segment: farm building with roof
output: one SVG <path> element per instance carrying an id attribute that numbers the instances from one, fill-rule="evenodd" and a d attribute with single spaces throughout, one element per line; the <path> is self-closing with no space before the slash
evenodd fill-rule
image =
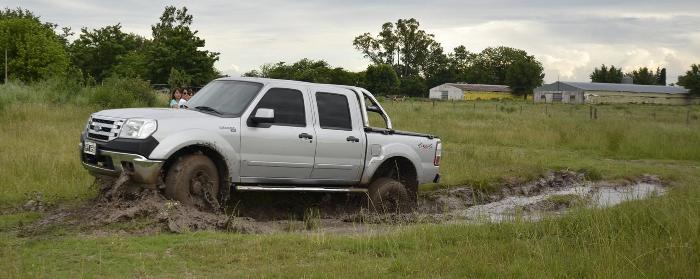
<path id="1" fill-rule="evenodd" d="M 541 86 L 534 90 L 534 101 L 546 103 L 573 103 L 577 104 L 586 103 L 600 104 L 605 103 L 640 103 L 663 104 L 687 104 L 690 102 L 698 102 L 698 100 L 689 98 L 689 90 L 682 87 L 676 86 L 643 85 L 633 84 L 598 83 L 580 82 L 569 82 L 559 81 L 554 83 Z"/>
<path id="2" fill-rule="evenodd" d="M 474 100 L 513 99 L 514 97 L 511 93 L 511 89 L 505 85 L 468 84 L 466 83 L 446 83 L 430 89 L 429 94 L 429 99 L 454 100 Z"/>

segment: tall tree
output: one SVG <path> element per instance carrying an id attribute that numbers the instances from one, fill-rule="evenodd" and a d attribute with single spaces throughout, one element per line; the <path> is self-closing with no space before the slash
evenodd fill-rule
<path id="1" fill-rule="evenodd" d="M 451 56 L 444 54 L 442 47 L 438 44 L 434 44 L 429 51 L 429 55 L 424 66 L 426 85 L 429 88 L 448 82 L 453 82 L 458 79 L 458 66 L 454 61 L 450 59 Z"/>
<path id="2" fill-rule="evenodd" d="M 119 63 L 119 59 L 130 52 L 143 49 L 146 41 L 144 38 L 134 34 L 130 34 L 122 32 L 120 24 L 116 24 L 97 29 L 90 30 L 82 27 L 80 36 L 70 45 L 69 49 L 73 64 L 81 69 L 83 74 L 91 76 L 99 82 L 112 73 L 114 67 Z"/>
<path id="3" fill-rule="evenodd" d="M 685 74 L 678 77 L 678 84 L 688 89 L 692 95 L 700 96 L 700 64 L 693 64 L 690 69 Z"/>
<path id="4" fill-rule="evenodd" d="M 369 33 L 365 33 L 356 37 L 353 42 L 354 47 L 361 52 L 375 64 L 387 64 L 392 66 L 400 77 L 419 75 L 424 75 L 426 62 L 429 58 L 431 49 L 437 49 L 435 45 L 440 46 L 434 39 L 434 35 L 430 34 L 425 31 L 420 29 L 420 23 L 415 19 L 399 19 L 395 24 L 388 22 L 382 25 L 381 31 L 375 38 Z"/>
<path id="5" fill-rule="evenodd" d="M 194 17 L 189 14 L 186 7 L 179 9 L 173 6 L 167 6 L 160 18 L 160 22 L 151 27 L 153 39 L 152 43 L 148 44 L 147 51 L 148 70 L 151 83 L 166 83 L 172 68 L 179 69 L 191 77 L 194 85 L 203 85 L 219 74 L 214 67 L 214 63 L 219 59 L 219 53 L 199 49 L 205 47 L 205 41 L 197 36 L 198 31 L 190 29 Z"/>
<path id="6" fill-rule="evenodd" d="M 667 82 L 666 81 L 666 68 L 660 68 L 662 69 L 657 68 L 656 73 L 656 84 L 666 86 Z"/>

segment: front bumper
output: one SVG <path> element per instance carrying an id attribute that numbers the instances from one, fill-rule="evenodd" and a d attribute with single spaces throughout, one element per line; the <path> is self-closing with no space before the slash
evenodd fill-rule
<path id="1" fill-rule="evenodd" d="M 158 160 L 151 160 L 141 155 L 105 150 L 98 150 L 96 156 L 88 155 L 83 153 L 82 143 L 79 144 L 82 164 L 92 175 L 99 175 L 118 176 L 125 172 L 130 176 L 132 180 L 139 183 L 155 185 L 159 183 L 160 175 L 164 161 Z"/>

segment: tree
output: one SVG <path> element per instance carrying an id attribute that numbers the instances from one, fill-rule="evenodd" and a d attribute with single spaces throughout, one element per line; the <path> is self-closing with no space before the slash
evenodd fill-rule
<path id="1" fill-rule="evenodd" d="M 419 97 L 426 97 L 428 94 L 428 89 L 425 81 L 422 77 L 418 76 L 411 76 L 405 77 L 400 79 L 400 87 L 399 92 L 401 95 Z"/>
<path id="2" fill-rule="evenodd" d="M 590 76 L 591 82 L 608 83 L 622 83 L 623 74 L 621 68 L 616 68 L 613 64 L 609 69 L 603 64 L 600 69 L 596 67 Z"/>
<path id="3" fill-rule="evenodd" d="M 690 94 L 697 96 L 700 96 L 700 64 L 691 64 L 691 69 L 687 71 L 685 75 L 678 76 L 678 84 L 690 90 Z"/>
<path id="4" fill-rule="evenodd" d="M 365 73 L 365 87 L 371 92 L 378 95 L 392 95 L 398 93 L 399 88 L 400 84 L 398 76 L 392 67 L 386 64 L 381 64 L 377 65 L 369 65 Z"/>
<path id="5" fill-rule="evenodd" d="M 171 68 L 170 74 L 168 80 L 168 85 L 172 88 L 181 88 L 189 86 L 191 81 L 191 77 L 187 75 L 188 74 L 183 71 L 181 71 L 175 68 Z"/>
<path id="6" fill-rule="evenodd" d="M 400 19 L 394 24 L 389 22 L 382 24 L 382 29 L 375 38 L 369 33 L 365 33 L 356 37 L 353 42 L 354 47 L 359 51 L 374 64 L 384 64 L 391 65 L 400 77 L 414 76 L 424 74 L 425 66 L 431 50 L 435 50 L 439 44 L 434 39 L 434 35 L 430 34 L 419 28 L 421 24 L 415 19 Z"/>
<path id="7" fill-rule="evenodd" d="M 193 16 L 189 14 L 186 7 L 177 10 L 174 6 L 167 6 L 160 18 L 160 22 L 151 27 L 153 39 L 152 43 L 148 44 L 146 50 L 149 77 L 152 83 L 163 83 L 167 82 L 172 67 L 186 72 L 192 79 L 193 85 L 203 85 L 219 75 L 213 64 L 219 59 L 219 53 L 199 49 L 205 47 L 205 41 L 197 36 L 198 31 L 193 31 L 190 27 L 193 21 Z"/>
<path id="8" fill-rule="evenodd" d="M 134 51 L 141 51 L 145 45 L 146 40 L 138 35 L 125 33 L 121 31 L 121 24 L 116 24 L 97 29 L 90 30 L 82 27 L 80 37 L 72 43 L 69 48 L 73 64 L 81 69 L 84 74 L 94 77 L 98 82 L 102 80 L 113 72 L 114 68 L 119 62 L 120 58 Z"/>
<path id="9" fill-rule="evenodd" d="M 450 60 L 449 56 L 443 53 L 442 47 L 438 44 L 434 44 L 429 51 L 429 55 L 426 61 L 426 65 L 424 67 L 426 86 L 430 88 L 449 82 L 454 82 L 458 77 L 457 64 Z"/>
<path id="10" fill-rule="evenodd" d="M 632 77 L 633 79 L 633 83 L 635 84 L 648 85 L 653 85 L 657 84 L 658 80 L 658 75 L 654 73 L 649 69 L 646 67 L 642 67 L 629 73 L 627 75 Z"/>
<path id="11" fill-rule="evenodd" d="M 533 92 L 533 89 L 542 85 L 544 76 L 542 65 L 531 56 L 526 56 L 528 57 L 518 59 L 509 66 L 506 72 L 506 84 L 511 88 L 514 94 L 518 95 L 522 95 L 525 100 L 528 94 Z"/>
<path id="12" fill-rule="evenodd" d="M 7 50 L 8 58 L 8 67 L 9 77 L 23 81 L 28 82 L 44 79 L 56 75 L 64 75 L 69 65 L 69 60 L 63 44 L 59 38 L 52 30 L 33 18 L 19 17 L 8 17 L 4 11 L 0 17 L 0 46 L 4 56 L 4 50 Z M 5 72 L 4 63 L 0 64 L 1 71 Z M 4 81 L 4 75 L 0 75 L 0 78 Z"/>
<path id="13" fill-rule="evenodd" d="M 661 68 L 660 71 L 658 67 L 656 73 L 656 84 L 665 86 L 666 84 L 666 68 Z"/>
<path id="14" fill-rule="evenodd" d="M 258 70 L 253 70 L 244 74 L 245 76 L 271 78 L 303 81 L 310 82 L 349 85 L 359 85 L 360 81 L 360 74 L 349 72 L 340 67 L 333 68 L 325 60 L 313 60 L 305 58 L 292 64 L 288 64 L 284 62 L 280 62 L 272 64 L 265 64 Z"/>

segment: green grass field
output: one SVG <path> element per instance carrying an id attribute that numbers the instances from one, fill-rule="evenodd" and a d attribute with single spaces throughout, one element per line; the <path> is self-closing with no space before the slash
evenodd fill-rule
<path id="1" fill-rule="evenodd" d="M 646 278 L 670 277 L 691 278 L 700 274 L 700 113 L 700 107 L 637 105 L 597 105 L 598 120 L 589 119 L 589 106 L 537 105 L 521 102 L 409 102 L 384 102 L 397 129 L 434 133 L 442 137 L 444 145 L 442 172 L 444 179 L 440 185 L 425 185 L 422 190 L 466 184 L 485 189 L 494 189 L 503 180 L 528 180 L 553 169 L 583 170 L 590 178 L 611 180 L 634 177 L 647 173 L 659 175 L 673 186 L 668 195 L 647 200 L 628 202 L 614 208 L 597 210 L 577 209 L 562 218 L 530 223 L 521 222 L 479 225 L 420 225 L 399 227 L 396 231 L 384 234 L 340 235 L 317 233 L 288 233 L 269 235 L 247 235 L 218 232 L 202 232 L 140 236 L 82 234 L 63 229 L 42 236 L 18 237 L 13 228 L 41 217 L 41 213 L 21 213 L 0 215 L 0 278 L 46 277 L 283 277 L 613 277 Z M 89 114 L 99 109 L 95 106 L 73 102 L 49 105 L 30 99 L 8 102 L 0 108 L 0 209 L 21 205 L 32 192 L 40 192 L 50 202 L 59 204 L 80 202 L 94 195 L 91 177 L 80 167 L 77 148 L 78 136 Z"/>

